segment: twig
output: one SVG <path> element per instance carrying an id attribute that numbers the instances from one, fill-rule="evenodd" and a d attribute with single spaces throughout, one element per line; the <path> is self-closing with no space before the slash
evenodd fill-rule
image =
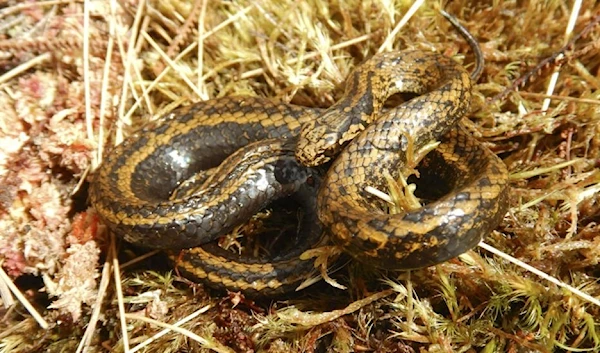
<path id="1" fill-rule="evenodd" d="M 95 331 L 97 323 L 99 319 L 102 307 L 102 303 L 105 297 L 107 289 L 110 283 L 110 278 L 111 264 L 109 260 L 110 259 L 112 251 L 110 247 L 106 260 L 103 266 L 102 274 L 97 296 L 93 308 L 92 314 L 90 320 L 78 346 L 76 353 L 80 353 L 89 347 Z"/>
<path id="2" fill-rule="evenodd" d="M 130 30 L 131 34 L 125 58 L 125 71 L 123 74 L 124 79 L 121 97 L 119 103 L 117 125 L 115 142 L 120 143 L 123 138 L 123 127 L 124 121 L 122 120 L 127 102 L 128 93 L 128 87 L 134 92 L 133 84 L 131 81 L 131 70 L 134 63 L 134 56 L 136 39 L 138 34 L 143 13 L 143 9 L 145 8 L 145 0 L 140 0 L 134 20 Z"/>
<path id="3" fill-rule="evenodd" d="M 202 97 L 202 95 L 198 88 L 182 70 L 178 70 L 178 64 L 169 58 L 166 54 L 154 40 L 147 32 L 140 32 L 145 39 L 155 50 L 161 57 L 174 71 L 178 73 L 181 78 L 188 86 L 198 97 Z"/>
<path id="4" fill-rule="evenodd" d="M 576 288 L 553 277 L 536 268 L 505 253 L 483 242 L 478 243 L 480 247 L 522 268 L 562 288 L 564 288 L 570 291 L 574 294 L 587 301 L 595 305 L 600 307 L 600 300 L 597 299 L 588 294 L 585 293 Z"/>
<path id="5" fill-rule="evenodd" d="M 204 61 L 204 40 L 201 40 L 204 34 L 205 28 L 205 22 L 206 12 L 208 0 L 202 0 L 202 6 L 200 16 L 198 23 L 198 61 L 198 73 L 197 71 L 198 80 L 197 84 L 199 89 L 202 93 L 201 99 L 209 99 L 207 91 L 206 86 L 203 79 Z"/>
<path id="6" fill-rule="evenodd" d="M 10 289 L 13 294 L 33 317 L 43 329 L 49 329 L 49 324 L 33 306 L 14 284 L 10 278 L 2 268 L 2 264 L 0 260 L 0 280 Z"/>
<path id="7" fill-rule="evenodd" d="M 531 70 L 521 77 L 513 81 L 513 83 L 503 91 L 487 101 L 490 103 L 505 99 L 512 91 L 514 91 L 528 83 L 534 76 L 538 75 L 545 68 L 551 65 L 556 64 L 563 59 L 566 52 L 572 49 L 577 41 L 588 34 L 594 26 L 600 22 L 600 14 L 598 14 L 590 21 L 586 27 L 559 50 L 549 57 L 543 60 Z"/>
<path id="8" fill-rule="evenodd" d="M 172 331 L 171 328 L 165 328 L 157 333 L 151 337 L 145 340 L 130 350 L 129 353 L 134 353 L 140 350 L 156 340 Z M 207 305 L 171 325 L 174 327 L 179 327 L 184 324 L 204 313 L 210 309 L 211 305 Z"/>
<path id="9" fill-rule="evenodd" d="M 536 98 L 550 99 L 553 100 L 569 101 L 583 104 L 587 104 L 600 105 L 600 100 L 594 99 L 590 99 L 574 97 L 566 96 L 551 95 L 539 93 L 529 92 L 523 92 L 519 92 L 520 95 Z"/>
<path id="10" fill-rule="evenodd" d="M 406 24 L 412 17 L 421 6 L 424 2 L 424 0 L 418 0 L 414 2 L 406 13 L 386 38 L 382 45 L 381 45 L 377 51 L 377 53 L 383 52 L 385 50 L 392 50 L 392 43 L 398 33 Z"/>
<path id="11" fill-rule="evenodd" d="M 113 272 L 115 284 L 115 290 L 117 297 L 117 301 L 119 313 L 119 318 L 121 327 L 121 331 L 123 344 L 123 349 L 125 353 L 129 353 L 129 339 L 127 330 L 126 315 L 124 304 L 124 299 L 121 282 L 122 283 L 120 275 L 120 268 L 116 250 L 115 245 L 114 236 L 111 236 L 111 241 L 110 245 L 112 254 L 113 254 L 112 258 Z"/>
<path id="12" fill-rule="evenodd" d="M 565 38 L 568 38 L 572 32 L 581 7 L 581 0 L 576 0 L 572 9 L 569 21 L 566 28 L 565 33 Z M 556 61 L 560 63 L 554 68 L 554 72 L 551 76 L 547 89 L 546 94 L 550 95 L 554 93 L 554 90 L 559 76 L 561 64 L 560 62 L 564 56 L 563 54 L 559 54 Z M 551 101 L 550 99 L 545 99 L 542 104 L 541 111 L 545 113 L 548 109 Z"/>
<path id="13" fill-rule="evenodd" d="M 90 0 L 85 0 L 83 10 L 83 55 L 82 59 L 83 63 L 83 73 L 84 95 L 84 99 L 86 122 L 86 127 L 87 139 L 93 143 L 95 140 L 93 129 L 93 116 L 91 104 L 91 85 L 90 81 L 91 77 L 90 68 L 90 26 Z"/>
<path id="14" fill-rule="evenodd" d="M 26 71 L 33 67 L 46 61 L 51 58 L 51 54 L 45 53 L 34 58 L 18 66 L 7 72 L 0 77 L 0 84 L 7 82 L 21 73 Z"/>
<path id="15" fill-rule="evenodd" d="M 229 348 L 224 346 L 219 343 L 215 342 L 214 343 L 186 329 L 173 325 L 158 321 L 144 316 L 133 314 L 125 314 L 126 319 L 142 321 L 147 323 L 161 327 L 166 328 L 179 333 L 197 342 L 205 348 L 211 349 L 217 352 L 230 353 L 234 352 Z"/>

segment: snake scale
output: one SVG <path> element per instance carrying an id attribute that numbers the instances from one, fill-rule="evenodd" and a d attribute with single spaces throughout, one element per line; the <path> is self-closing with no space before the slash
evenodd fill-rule
<path id="1" fill-rule="evenodd" d="M 146 125 L 112 150 L 93 176 L 90 191 L 90 200 L 104 223 L 126 241 L 150 248 L 173 249 L 178 269 L 187 276 L 203 280 L 212 286 L 262 295 L 278 294 L 293 289 L 313 268 L 312 261 L 300 260 L 300 254 L 322 242 L 324 231 L 353 258 L 373 266 L 388 269 L 407 269 L 428 266 L 448 260 L 473 247 L 500 222 L 508 207 L 508 172 L 502 161 L 461 128 L 460 119 L 469 111 L 472 80 L 464 68 L 452 59 L 436 53 L 419 51 L 398 51 L 377 54 L 356 68 L 346 79 L 344 96 L 328 109 L 308 108 L 257 97 L 227 97 L 201 102 L 175 110 Z M 289 241 L 288 249 L 267 259 L 240 257 L 215 245 L 215 240 L 249 219 L 275 199 L 292 195 L 304 210 L 298 229 Z M 383 213 L 380 201 L 365 191 L 368 186 L 386 191 L 386 173 L 397 179 L 410 156 L 434 141 L 441 142 L 424 160 L 429 177 L 436 184 L 443 179 L 448 185 L 446 194 L 417 209 L 394 214 Z M 393 108 L 383 109 L 384 102 L 399 93 L 416 96 Z M 465 29 L 458 27 L 463 35 L 469 36 Z"/>

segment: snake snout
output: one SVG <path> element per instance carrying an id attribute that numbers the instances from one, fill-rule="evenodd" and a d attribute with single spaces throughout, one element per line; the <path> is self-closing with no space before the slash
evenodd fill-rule
<path id="1" fill-rule="evenodd" d="M 340 139 L 340 133 L 328 131 L 324 125 L 307 129 L 303 128 L 295 151 L 296 159 L 302 164 L 309 167 L 315 167 L 326 163 L 333 159 L 340 151 L 340 146 L 338 142 Z"/>

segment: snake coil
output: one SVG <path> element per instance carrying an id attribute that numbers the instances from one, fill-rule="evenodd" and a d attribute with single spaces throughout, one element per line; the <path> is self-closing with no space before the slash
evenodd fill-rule
<path id="1" fill-rule="evenodd" d="M 377 54 L 356 68 L 347 78 L 345 93 L 338 102 L 327 110 L 302 107 L 257 97 L 227 97 L 201 102 L 176 110 L 145 126 L 114 148 L 95 173 L 90 188 L 90 199 L 97 212 L 110 229 L 126 241 L 147 247 L 165 249 L 189 249 L 181 252 L 176 266 L 185 274 L 204 280 L 213 286 L 255 294 L 270 295 L 290 290 L 310 272 L 313 263 L 299 259 L 299 254 L 321 242 L 322 226 L 345 251 L 358 260 L 381 268 L 404 269 L 428 266 L 454 257 L 473 247 L 500 222 L 507 208 L 507 170 L 501 160 L 462 129 L 460 120 L 469 110 L 472 83 L 468 73 L 455 61 L 440 54 L 418 51 L 401 51 Z M 293 194 L 306 209 L 298 235 L 293 239 L 290 251 L 276 255 L 269 261 L 241 258 L 214 245 L 214 240 L 247 220 L 273 199 Z M 364 191 L 366 187 L 386 188 L 386 172 L 396 179 L 410 155 L 435 140 L 442 142 L 426 159 L 427 167 L 451 185 L 445 196 L 420 208 L 393 215 L 382 212 L 376 199 Z M 386 100 L 395 93 L 411 93 L 418 96 L 386 111 L 381 108 Z M 322 181 L 320 170 L 309 167 L 325 163 L 332 159 L 332 163 Z"/>

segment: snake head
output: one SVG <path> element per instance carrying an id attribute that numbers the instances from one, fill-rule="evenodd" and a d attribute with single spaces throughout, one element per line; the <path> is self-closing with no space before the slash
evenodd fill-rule
<path id="1" fill-rule="evenodd" d="M 301 131 L 299 140 L 295 150 L 296 159 L 303 165 L 311 167 L 319 166 L 328 162 L 340 152 L 341 148 L 340 141 L 341 135 L 331 129 L 326 125 L 319 124 L 315 121 L 311 121 L 303 126 Z"/>

